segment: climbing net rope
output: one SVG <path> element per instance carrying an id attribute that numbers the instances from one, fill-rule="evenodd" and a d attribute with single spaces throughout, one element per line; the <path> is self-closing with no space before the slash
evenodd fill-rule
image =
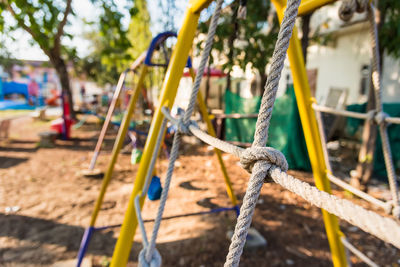
<path id="1" fill-rule="evenodd" d="M 216 7 L 211 22 L 204 50 L 202 54 L 200 65 L 195 80 L 188 107 L 183 116 L 177 119 L 172 116 L 167 108 L 163 106 L 162 111 L 165 116 L 163 126 L 167 119 L 178 127 L 178 131 L 174 137 L 164 188 L 162 193 L 159 207 L 150 241 L 148 241 L 144 226 L 138 201 L 141 194 L 136 198 L 136 212 L 143 239 L 143 248 L 139 254 L 139 266 L 161 266 L 161 257 L 156 248 L 156 240 L 172 177 L 175 162 L 178 156 L 182 134 L 193 135 L 208 144 L 225 152 L 239 157 L 241 164 L 251 175 L 229 249 L 226 259 L 225 266 L 238 266 L 257 201 L 262 187 L 265 182 L 275 182 L 309 202 L 318 207 L 345 220 L 350 223 L 375 236 L 400 248 L 400 225 L 394 220 L 365 209 L 347 200 L 342 199 L 320 190 L 287 174 L 288 165 L 285 158 L 281 152 L 270 147 L 265 147 L 268 137 L 268 130 L 282 69 L 301 0 L 289 0 L 284 15 L 271 61 L 271 65 L 262 100 L 259 114 L 257 120 L 253 144 L 250 148 L 244 149 L 215 138 L 202 131 L 195 122 L 190 119 L 195 107 L 195 103 L 204 71 L 211 49 L 223 0 L 217 0 Z M 378 67 L 375 63 L 373 67 L 376 71 L 374 85 L 375 90 L 380 100 L 380 87 Z M 146 186 L 153 170 L 155 164 L 151 164 L 146 177 Z M 157 142 L 162 138 L 161 130 Z M 374 9 L 370 5 L 369 10 Z M 374 51 L 374 57 L 378 56 Z M 156 157 L 157 153 L 152 156 Z"/>
<path id="2" fill-rule="evenodd" d="M 313 104 L 314 111 L 316 110 L 318 123 L 320 127 L 320 135 L 321 137 L 328 169 L 328 177 L 332 182 L 345 189 L 383 209 L 388 213 L 392 213 L 394 217 L 399 218 L 400 214 L 399 198 L 395 172 L 389 140 L 387 128 L 390 122 L 400 124 L 400 118 L 392 118 L 383 111 L 382 95 L 380 73 L 378 35 L 374 9 L 371 3 L 368 7 L 368 1 L 362 0 L 345 0 L 339 8 L 339 17 L 345 21 L 349 21 L 355 12 L 363 12 L 368 8 L 368 20 L 370 31 L 370 35 L 372 50 L 372 87 L 376 102 L 376 108 L 365 113 L 354 112 L 339 110 Z M 367 120 L 370 124 L 375 123 L 379 125 L 379 131 L 382 141 L 382 148 L 384 157 L 385 165 L 387 171 L 390 191 L 392 199 L 386 202 L 379 200 L 357 189 L 337 178 L 333 176 L 328 157 L 326 146 L 326 142 L 322 126 L 323 123 L 321 117 L 320 112 L 324 112 L 333 114 Z"/>

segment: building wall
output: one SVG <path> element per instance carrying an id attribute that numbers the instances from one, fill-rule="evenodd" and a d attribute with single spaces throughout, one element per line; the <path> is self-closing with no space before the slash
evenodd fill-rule
<path id="1" fill-rule="evenodd" d="M 308 56 L 307 69 L 317 69 L 318 72 L 316 86 L 316 98 L 319 103 L 323 103 L 327 96 L 330 88 L 339 88 L 347 90 L 348 96 L 347 104 L 366 101 L 365 97 L 360 95 L 360 91 L 363 66 L 370 64 L 370 49 L 367 23 L 353 26 L 351 28 L 344 30 L 334 38 L 333 45 L 329 46 L 322 46 L 314 45 L 309 47 L 308 52 Z"/>

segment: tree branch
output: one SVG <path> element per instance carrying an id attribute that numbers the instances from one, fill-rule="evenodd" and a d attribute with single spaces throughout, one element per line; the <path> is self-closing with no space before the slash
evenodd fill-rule
<path id="1" fill-rule="evenodd" d="M 20 27 L 21 27 L 32 36 L 32 37 L 38 44 L 46 55 L 50 57 L 50 51 L 42 44 L 44 43 L 39 40 L 41 39 L 46 40 L 47 38 L 44 34 L 40 32 L 38 33 L 36 32 L 30 27 L 25 23 L 23 17 L 20 17 L 13 8 L 10 2 L 6 0 L 2 1 L 2 2 L 6 4 L 8 10 L 17 22 Z M 32 23 L 34 22 L 30 17 L 30 22 Z"/>
<path id="2" fill-rule="evenodd" d="M 57 51 L 60 47 L 60 39 L 64 32 L 64 26 L 66 25 L 68 16 L 71 11 L 72 5 L 71 7 L 72 0 L 67 0 L 67 4 L 65 9 L 63 18 L 59 25 L 58 26 L 57 32 L 54 39 L 54 49 L 57 49 Z"/>
<path id="3" fill-rule="evenodd" d="M 18 14 L 15 11 L 12 7 L 9 1 L 4 1 L 7 6 L 7 9 L 17 21 L 20 26 L 26 31 L 35 39 L 37 37 L 35 33 L 33 32 L 29 26 L 27 26 L 22 18 L 19 18 Z"/>

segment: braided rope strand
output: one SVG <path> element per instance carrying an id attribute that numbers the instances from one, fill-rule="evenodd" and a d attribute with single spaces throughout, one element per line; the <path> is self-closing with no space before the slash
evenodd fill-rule
<path id="1" fill-rule="evenodd" d="M 252 147 L 264 147 L 268 138 L 268 130 L 273 107 L 279 82 L 291 36 L 298 12 L 298 8 L 300 4 L 300 0 L 289 0 L 284 15 L 273 54 L 271 66 L 261 103 L 260 110 L 256 125 L 256 129 L 253 142 Z M 258 198 L 267 173 L 271 166 L 267 161 L 261 160 L 254 164 L 253 170 L 243 201 L 237 221 L 224 267 L 235 267 L 239 265 L 241 255 L 245 244 L 248 231 L 251 224 L 256 204 Z"/>
<path id="2" fill-rule="evenodd" d="M 368 10 L 368 19 L 370 26 L 370 32 L 372 47 L 372 82 L 375 94 L 376 108 L 378 114 L 383 114 L 382 93 L 382 89 L 380 75 L 381 72 L 379 63 L 380 61 L 378 36 L 377 27 L 375 19 L 374 6 L 370 3 Z M 398 219 L 400 216 L 400 211 L 398 191 L 396 180 L 396 177 L 389 140 L 387 129 L 387 125 L 384 119 L 379 124 L 379 130 L 381 138 L 385 164 L 388 176 L 389 184 L 393 202 L 394 208 L 392 212 Z"/>

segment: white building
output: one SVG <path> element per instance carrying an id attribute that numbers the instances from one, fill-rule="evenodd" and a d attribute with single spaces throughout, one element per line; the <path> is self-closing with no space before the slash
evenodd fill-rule
<path id="1" fill-rule="evenodd" d="M 347 93 L 347 104 L 366 102 L 369 85 L 369 69 L 371 58 L 371 40 L 369 34 L 369 25 L 366 19 L 366 13 L 360 14 L 356 14 L 349 23 L 345 23 L 340 20 L 338 16 L 338 8 L 341 3 L 336 3 L 335 5 L 324 7 L 314 13 L 311 20 L 311 32 L 315 31 L 319 28 L 321 36 L 329 36 L 329 40 L 326 45 L 316 44 L 312 44 L 308 47 L 307 70 L 316 70 L 316 98 L 319 104 L 325 102 L 331 89 L 340 89 Z M 400 102 L 400 79 L 399 75 L 400 67 L 400 61 L 385 55 L 383 68 L 382 72 L 383 102 L 387 103 L 392 102 Z M 287 61 L 280 85 L 280 94 L 282 94 L 286 85 L 287 76 L 290 72 L 289 65 Z"/>

